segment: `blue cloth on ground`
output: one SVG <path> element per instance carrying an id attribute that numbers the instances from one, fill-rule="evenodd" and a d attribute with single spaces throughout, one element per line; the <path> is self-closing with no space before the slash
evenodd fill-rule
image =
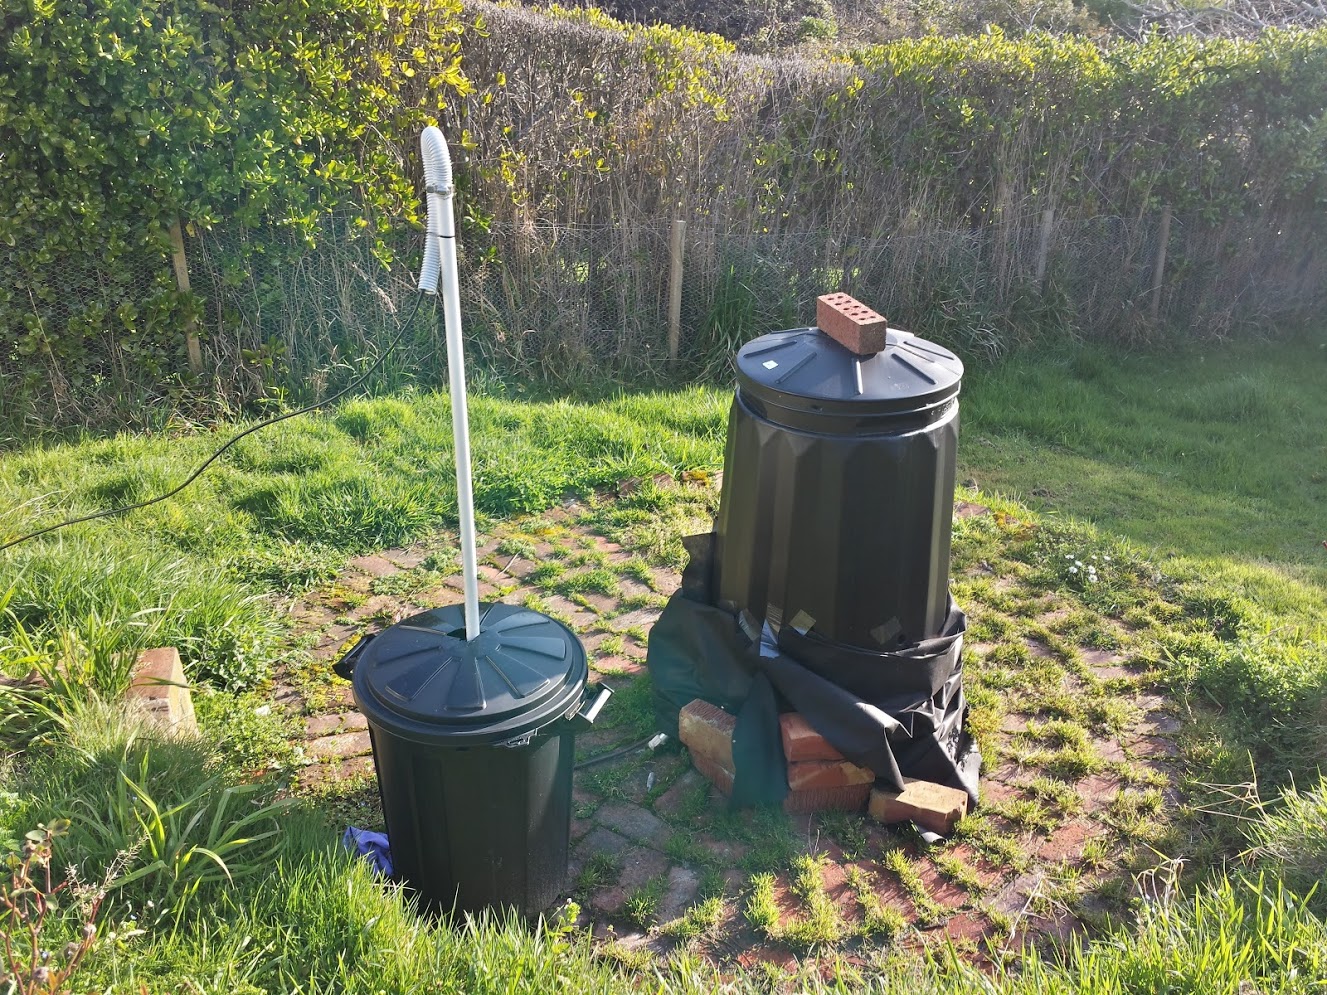
<path id="1" fill-rule="evenodd" d="M 343 845 L 352 852 L 366 859 L 384 876 L 391 878 L 393 871 L 388 838 L 385 834 L 348 826 L 343 836 Z"/>

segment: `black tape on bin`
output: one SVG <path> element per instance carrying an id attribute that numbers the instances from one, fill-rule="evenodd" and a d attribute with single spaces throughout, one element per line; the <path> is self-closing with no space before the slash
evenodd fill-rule
<path id="1" fill-rule="evenodd" d="M 979 756 L 965 730 L 966 705 L 962 687 L 962 648 L 967 619 L 952 601 L 941 634 L 911 646 L 885 652 L 846 647 L 785 625 L 779 632 L 774 655 L 761 656 L 759 644 L 744 633 L 736 614 L 712 603 L 713 534 L 686 539 L 690 559 L 679 590 L 670 600 L 650 633 L 647 663 L 653 682 L 658 729 L 676 738 L 679 709 L 699 697 L 736 714 L 734 804 L 780 802 L 787 793 L 786 766 L 778 733 L 778 711 L 796 710 L 846 758 L 875 772 L 880 786 L 901 792 L 904 778 L 924 779 L 966 791 L 973 806 L 978 802 Z"/>

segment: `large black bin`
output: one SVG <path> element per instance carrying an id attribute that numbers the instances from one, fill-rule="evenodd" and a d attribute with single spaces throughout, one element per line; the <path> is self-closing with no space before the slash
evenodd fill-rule
<path id="1" fill-rule="evenodd" d="M 859 357 L 814 327 L 769 333 L 745 345 L 737 355 L 738 388 L 730 412 L 721 505 L 716 526 L 716 577 L 719 602 L 778 624 L 788 623 L 839 643 L 875 650 L 890 650 L 938 635 L 946 619 L 961 361 L 947 349 L 891 328 L 884 351 Z"/>
<path id="2" fill-rule="evenodd" d="M 484 605 L 479 636 L 465 641 L 462 605 L 419 614 L 390 627 L 353 650 L 353 685 L 356 702 L 368 721 L 395 876 L 411 887 L 426 908 L 474 912 L 486 908 L 514 908 L 531 918 L 550 907 L 566 882 L 575 731 L 592 720 L 610 692 L 587 686 L 588 670 L 584 650 L 576 636 L 558 621 L 520 606 Z"/>

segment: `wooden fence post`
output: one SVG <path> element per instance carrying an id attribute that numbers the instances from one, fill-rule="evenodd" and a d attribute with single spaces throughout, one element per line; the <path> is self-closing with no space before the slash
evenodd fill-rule
<path id="1" fill-rule="evenodd" d="M 1053 206 L 1049 206 L 1043 210 L 1041 219 L 1035 276 L 1038 292 L 1043 291 L 1048 264 L 1049 249 L 1053 229 L 1054 211 Z"/>
<path id="2" fill-rule="evenodd" d="M 172 224 L 169 232 L 172 245 L 172 261 L 178 289 L 183 293 L 191 291 L 181 226 L 177 218 Z M 190 318 L 185 329 L 187 351 L 190 368 L 194 373 L 200 373 L 202 369 L 201 347 L 197 335 L 194 321 Z"/>
<path id="3" fill-rule="evenodd" d="M 1158 322 L 1167 252 L 1172 216 L 1172 207 L 1167 203 L 1163 208 L 1158 236 L 1158 245 L 1155 260 L 1149 314 L 1150 322 L 1154 325 Z"/>
<path id="4" fill-rule="evenodd" d="M 668 355 L 670 360 L 677 360 L 680 351 L 682 282 L 683 278 L 683 262 L 686 222 L 680 219 L 673 222 L 670 243 L 669 311 L 668 322 Z"/>

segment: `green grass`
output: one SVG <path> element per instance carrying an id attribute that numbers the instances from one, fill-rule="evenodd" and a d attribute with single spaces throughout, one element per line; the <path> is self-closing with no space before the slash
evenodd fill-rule
<path id="1" fill-rule="evenodd" d="M 883 855 L 882 864 L 889 871 L 894 874 L 913 904 L 917 920 L 922 926 L 939 924 L 947 917 L 948 911 L 931 897 L 921 877 L 913 863 L 901 849 L 893 849 Z"/>
<path id="2" fill-rule="evenodd" d="M 1187 564 L 1249 579 L 1261 576 L 1271 592 L 1281 587 L 1275 574 L 1293 586 L 1327 584 L 1316 511 L 1327 497 L 1327 446 L 1321 431 L 1323 378 L 1327 375 L 1327 345 L 1303 339 L 1276 343 L 1252 341 L 1130 355 L 1093 346 L 1014 356 L 993 368 L 973 370 L 963 388 L 963 466 L 985 491 L 1014 494 L 1036 508 L 1069 513 L 1102 524 L 1144 546 L 1177 555 Z"/>
<path id="3" fill-rule="evenodd" d="M 587 862 L 577 877 L 574 890 L 579 894 L 587 894 L 600 887 L 617 879 L 621 871 L 620 862 L 613 856 L 603 853 L 596 853 Z"/>
<path id="4" fill-rule="evenodd" d="M 977 478 L 964 495 L 997 511 L 955 523 L 955 595 L 972 612 L 971 640 L 992 645 L 969 671 L 976 726 L 992 731 L 1013 707 L 1034 717 L 1013 758 L 1032 768 L 1031 797 L 1005 808 L 1010 822 L 1034 831 L 1072 808 L 1075 780 L 1095 771 L 1120 774 L 1126 784 L 1107 813 L 1126 855 L 1097 842 L 1084 862 L 1094 867 L 1155 862 L 1150 846 L 1193 855 L 1206 878 L 1181 898 L 1142 905 L 1120 931 L 1043 961 L 1034 953 L 984 979 L 941 955 L 878 964 L 880 983 L 924 992 L 1219 991 L 1310 991 L 1308 979 L 1323 976 L 1324 924 L 1302 897 L 1324 875 L 1323 784 L 1316 772 L 1325 751 L 1327 556 L 1319 546 L 1327 395 L 1320 387 L 1327 358 L 1317 344 L 1296 341 L 1137 357 L 1092 349 L 1014 356 L 966 381 L 960 479 Z M 33 653 L 125 655 L 149 644 L 179 644 L 193 673 L 218 689 L 200 698 L 201 742 L 126 752 L 124 725 L 97 702 L 74 712 L 45 747 L 7 741 L 0 796 L 0 845 L 12 846 L 40 820 L 80 813 L 62 856 L 94 877 L 124 844 L 140 799 L 120 773 L 152 795 L 210 813 L 227 787 L 260 784 L 264 769 L 289 770 L 280 721 L 263 712 L 262 682 L 284 650 L 277 598 L 332 579 L 349 556 L 426 536 L 453 521 L 446 399 L 405 395 L 361 402 L 248 439 L 180 499 L 0 553 L 14 614 L 0 625 L 0 667 L 19 673 Z M 413 917 L 406 899 L 335 848 L 327 817 L 352 814 L 318 800 L 296 803 L 254 850 L 264 874 L 193 883 L 178 857 L 200 841 L 185 819 L 161 828 L 163 863 L 108 906 L 106 922 L 146 924 L 146 933 L 98 949 L 79 985 L 90 990 L 513 991 L 638 990 L 641 955 L 596 957 L 586 936 L 487 918 L 453 928 Z M 713 491 L 655 486 L 652 476 L 720 466 L 726 392 L 696 391 L 623 397 L 594 405 L 473 399 L 480 511 L 491 520 L 581 497 L 581 517 L 636 557 L 612 571 L 553 520 L 529 520 L 497 549 L 503 562 L 550 542 L 558 558 L 541 578 L 550 592 L 610 593 L 627 580 L 654 585 L 653 568 L 682 563 L 679 536 L 709 527 Z M 70 514 L 147 496 L 182 478 L 227 433 L 115 437 L 0 454 L 0 535 L 11 536 Z M 1187 786 L 1261 780 L 1264 800 L 1243 809 L 1247 825 L 1199 810 L 1175 825 L 1157 772 L 1132 761 L 1106 762 L 1092 740 L 1135 719 L 1115 705 L 1113 683 L 1086 679 L 1079 644 L 1120 650 L 1144 686 L 1155 681 L 1184 706 Z M 703 813 L 711 835 L 745 845 L 741 866 L 754 874 L 740 909 L 757 931 L 811 949 L 847 938 L 789 822 L 777 811 Z M 979 811 L 960 824 L 960 836 L 1010 873 L 1028 864 L 1022 840 Z M 652 730 L 649 682 L 631 681 L 603 717 L 626 741 Z M 649 967 L 663 991 L 715 990 L 709 970 L 686 958 Z M 884 857 L 928 923 L 944 919 L 908 858 L 897 849 Z M 722 896 L 709 893 L 670 930 L 681 939 L 710 936 L 723 914 Z M 854 882 L 868 934 L 890 936 L 901 927 L 863 879 Z M 803 914 L 780 927 L 773 873 L 790 869 Z M 576 886 L 588 894 L 621 871 L 607 858 L 590 860 Z M 603 794 L 618 795 L 640 759 L 594 771 Z M 714 858 L 679 831 L 669 853 L 715 872 Z M 186 909 L 169 929 L 143 913 L 148 898 Z M 851 851 L 863 845 L 850 823 L 827 819 L 822 828 Z M 936 866 L 973 892 L 970 868 L 940 854 Z M 593 496 L 630 476 L 645 482 L 620 501 Z M 417 579 L 407 571 L 374 589 L 407 594 Z M 632 896 L 641 921 L 652 922 L 648 888 Z M 1246 879 L 1219 869 L 1239 856 L 1256 872 Z M 455 568 L 447 551 L 422 574 Z M 807 976 L 807 991 L 827 990 L 819 975 Z M 245 849 L 226 851 L 239 868 Z"/>
<path id="5" fill-rule="evenodd" d="M 667 884 L 667 876 L 659 876 L 651 879 L 636 889 L 628 896 L 624 909 L 627 919 L 635 925 L 643 929 L 649 929 L 655 924 L 660 904 L 666 892 Z"/>
<path id="6" fill-rule="evenodd" d="M 862 909 L 863 917 L 861 931 L 865 937 L 893 938 L 902 932 L 906 926 L 906 921 L 900 912 L 884 904 L 875 890 L 873 875 L 855 866 L 850 866 L 847 870 L 847 879 Z"/>
<path id="7" fill-rule="evenodd" d="M 776 939 L 779 933 L 781 913 L 775 896 L 775 876 L 768 872 L 760 872 L 751 876 L 744 907 L 744 916 L 751 926 L 766 937 Z"/>
<path id="8" fill-rule="evenodd" d="M 18 621 L 43 634 L 79 627 L 93 610 L 114 621 L 135 648 L 170 642 L 180 648 L 192 677 L 230 688 L 250 687 L 266 675 L 277 649 L 277 623 L 265 595 L 303 589 L 332 577 L 347 557 L 412 541 L 455 520 L 455 496 L 448 400 L 439 394 L 350 401 L 333 413 L 307 416 L 246 438 L 177 498 L 118 518 L 78 526 L 0 554 L 0 574 L 16 587 L 10 605 Z M 587 495 L 627 478 L 721 466 L 726 399 L 721 393 L 696 389 L 678 394 L 632 395 L 599 404 L 517 402 L 476 396 L 471 405 L 477 507 L 489 517 L 544 510 L 568 494 Z M 233 430 L 231 426 L 180 436 L 130 436 L 36 447 L 0 455 L 0 539 L 11 538 L 62 519 L 151 497 L 181 482 Z M 565 578 L 556 564 L 544 565 L 550 589 L 616 594 L 613 574 L 597 569 Z M 646 521 L 619 526 L 654 533 L 652 547 L 670 563 L 681 555 L 675 538 Z M 641 508 L 658 499 L 650 486 L 636 500 Z M 533 546 L 505 546 L 514 555 Z"/>
<path id="9" fill-rule="evenodd" d="M 621 591 L 616 576 L 609 570 L 602 567 L 590 570 L 564 575 L 555 585 L 557 591 L 565 595 L 594 593 L 614 597 Z"/>
<path id="10" fill-rule="evenodd" d="M 713 933 L 721 922 L 727 912 L 727 904 L 720 893 L 705 898 L 689 907 L 682 916 L 662 926 L 661 930 L 664 934 L 685 940 L 693 940 Z"/>
<path id="11" fill-rule="evenodd" d="M 825 890 L 822 871 L 824 860 L 805 854 L 794 859 L 792 869 L 792 890 L 798 900 L 799 914 L 780 927 L 777 937 L 795 948 L 810 949 L 837 944 L 847 936 L 848 930 L 837 906 Z"/>

